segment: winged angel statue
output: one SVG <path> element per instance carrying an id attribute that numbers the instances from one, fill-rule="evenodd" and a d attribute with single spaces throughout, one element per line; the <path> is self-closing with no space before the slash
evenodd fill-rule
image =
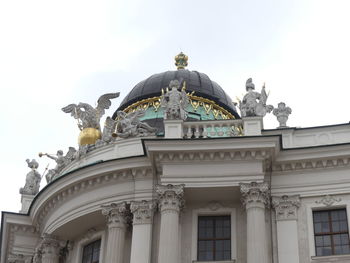
<path id="1" fill-rule="evenodd" d="M 95 108 L 90 105 L 86 103 L 79 103 L 78 105 L 74 104 L 70 104 L 61 110 L 66 113 L 70 113 L 74 118 L 78 120 L 78 126 L 80 130 L 87 128 L 93 128 L 101 130 L 100 125 L 100 119 L 104 114 L 106 109 L 108 109 L 111 105 L 111 99 L 119 97 L 119 92 L 115 93 L 108 93 L 101 96 L 100 97 L 97 102 L 97 107 Z"/>
<path id="2" fill-rule="evenodd" d="M 186 109 L 189 103 L 188 95 L 187 95 L 185 90 L 185 86 L 179 91 L 180 86 L 180 82 L 177 80 L 172 80 L 170 82 L 165 94 L 164 95 L 164 90 L 162 90 L 161 103 L 162 108 L 164 108 L 164 119 L 179 119 L 186 120 L 187 116 L 187 112 Z"/>
<path id="3" fill-rule="evenodd" d="M 145 115 L 145 111 L 140 110 L 138 111 L 133 112 L 129 113 L 126 113 L 122 111 L 118 111 L 117 114 L 117 120 L 116 124 L 115 133 L 112 135 L 122 138 L 134 137 L 138 136 L 142 137 L 145 136 L 154 135 L 157 129 L 148 125 L 147 123 L 142 122 L 139 118 Z"/>

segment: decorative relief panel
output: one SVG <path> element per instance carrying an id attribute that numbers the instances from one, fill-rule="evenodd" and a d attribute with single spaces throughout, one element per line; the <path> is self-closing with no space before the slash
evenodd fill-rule
<path id="1" fill-rule="evenodd" d="M 326 195 L 321 199 L 316 201 L 317 204 L 322 204 L 326 206 L 332 206 L 334 203 L 342 201 L 341 200 L 341 198 L 337 198 L 331 195 Z"/>

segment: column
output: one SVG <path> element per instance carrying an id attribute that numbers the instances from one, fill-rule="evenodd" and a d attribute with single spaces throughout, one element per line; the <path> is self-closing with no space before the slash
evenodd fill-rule
<path id="1" fill-rule="evenodd" d="M 42 241 L 40 246 L 41 262 L 44 263 L 59 263 L 59 257 L 60 245 L 58 239 L 54 236 L 48 234 L 44 234 L 42 238 Z"/>
<path id="2" fill-rule="evenodd" d="M 253 182 L 248 184 L 241 184 L 240 188 L 242 196 L 243 205 L 245 206 L 247 215 L 247 263 L 268 263 L 268 257 L 267 238 L 265 220 L 265 206 L 269 204 L 269 189 L 267 183 L 259 183 Z"/>
<path id="3" fill-rule="evenodd" d="M 130 208 L 133 215 L 133 230 L 132 235 L 131 256 L 130 263 L 150 263 L 151 258 L 151 251 L 152 229 L 153 213 L 155 206 L 154 201 L 146 201 L 136 201 L 132 202 Z"/>
<path id="4" fill-rule="evenodd" d="M 183 198 L 184 192 L 184 185 L 165 185 L 158 185 L 156 189 L 159 199 L 159 207 L 161 214 L 160 236 L 159 245 L 158 263 L 179 263 L 179 250 L 178 246 L 179 242 L 179 215 L 180 211 L 183 206 L 184 202 Z"/>
<path id="5" fill-rule="evenodd" d="M 109 205 L 102 206 L 102 214 L 107 217 L 108 234 L 107 243 L 107 249 L 105 262 L 116 263 L 123 263 L 124 250 L 125 234 L 127 225 L 127 221 L 128 213 L 126 207 L 126 203 L 124 202 L 122 203 L 113 203 Z"/>
<path id="6" fill-rule="evenodd" d="M 299 263 L 298 231 L 297 226 L 297 210 L 300 205 L 300 199 L 298 195 L 290 196 L 285 195 L 278 197 L 273 197 L 272 200 L 273 208 L 274 206 L 276 212 L 277 232 L 278 258 L 279 262 L 288 263 Z"/>

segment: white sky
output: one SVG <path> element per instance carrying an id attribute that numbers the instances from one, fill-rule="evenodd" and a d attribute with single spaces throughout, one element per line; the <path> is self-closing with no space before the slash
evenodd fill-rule
<path id="1" fill-rule="evenodd" d="M 20 210 L 20 196 L 17 190 L 23 186 L 28 169 L 24 159 L 35 158 L 40 162 L 39 172 L 43 171 L 49 160 L 38 158 L 38 152 L 55 153 L 59 148 L 66 152 L 69 146 L 77 146 L 78 129 L 74 119 L 60 109 L 70 103 L 86 102 L 94 105 L 99 96 L 105 93 L 120 91 L 121 95 L 113 104 L 106 116 L 112 114 L 128 91 L 140 81 L 152 74 L 175 69 L 173 57 L 182 50 L 189 56 L 189 69 L 203 72 L 223 87 L 233 100 L 244 95 L 246 78 L 252 77 L 259 92 L 263 81 L 270 92 L 269 103 L 275 105 L 282 100 L 294 110 L 287 125 L 304 127 L 349 122 L 349 108 L 350 18 L 350 0 L 287 0 L 281 1 L 249 0 L 245 1 L 225 0 L 124 1 L 90 0 L 0 0 L 0 84 L 2 109 L 0 113 L 1 163 L 0 210 L 15 211 Z M 279 125 L 272 114 L 265 118 L 265 128 L 274 128 Z"/>

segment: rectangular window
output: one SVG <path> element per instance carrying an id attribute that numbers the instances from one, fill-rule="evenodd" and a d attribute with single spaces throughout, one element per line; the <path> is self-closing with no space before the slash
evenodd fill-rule
<path id="1" fill-rule="evenodd" d="M 349 240 L 348 225 L 346 209 L 334 209 L 336 210 L 331 210 L 313 211 L 313 222 L 314 228 L 315 242 L 316 256 L 325 256 L 334 255 L 349 254 L 350 252 Z"/>
<path id="2" fill-rule="evenodd" d="M 231 260 L 231 220 L 230 216 L 198 216 L 198 240 L 197 249 L 198 261 Z"/>
<path id="3" fill-rule="evenodd" d="M 82 263 L 99 263 L 100 249 L 101 244 L 101 240 L 97 240 L 84 246 L 83 250 L 83 254 Z"/>

